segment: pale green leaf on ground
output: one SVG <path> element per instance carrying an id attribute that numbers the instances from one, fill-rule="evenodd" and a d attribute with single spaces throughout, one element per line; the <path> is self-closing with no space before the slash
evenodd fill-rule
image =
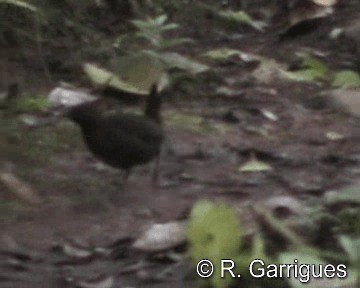
<path id="1" fill-rule="evenodd" d="M 168 125 L 186 131 L 190 131 L 194 133 L 203 134 L 210 134 L 215 132 L 220 135 L 224 135 L 226 133 L 231 129 L 228 125 L 220 123 L 216 123 L 208 121 L 206 121 L 200 116 L 196 114 L 184 113 L 177 111 L 168 111 L 164 113 L 164 116 L 167 120 Z"/>
<path id="2" fill-rule="evenodd" d="M 239 56 L 243 53 L 239 50 L 227 48 L 218 48 L 220 49 L 215 49 L 207 52 L 202 55 L 204 56 L 214 60 L 223 61 L 235 56 Z"/>
<path id="3" fill-rule="evenodd" d="M 114 74 L 93 64 L 92 64 L 86 63 L 88 64 L 84 64 L 83 68 L 85 73 L 94 84 L 101 86 L 107 86 L 111 87 L 127 92 L 131 93 L 147 95 L 148 93 L 147 89 L 146 91 L 139 89 L 128 83 L 124 81 Z"/>
<path id="4" fill-rule="evenodd" d="M 281 71 L 281 74 L 286 78 L 290 80 L 304 82 L 314 82 L 327 79 L 326 78 L 328 73 L 328 69 L 326 65 L 321 61 L 309 55 L 302 55 L 302 62 L 301 69 L 294 71 Z"/>
<path id="5" fill-rule="evenodd" d="M 347 267 L 349 266 L 348 277 L 346 278 L 347 282 L 348 283 L 354 287 L 359 284 L 360 276 L 360 238 L 350 238 L 349 236 L 343 235 L 339 237 L 339 241 L 342 247 L 345 251 L 347 254 L 349 258 L 349 264 Z"/>
<path id="6" fill-rule="evenodd" d="M 250 15 L 243 11 L 237 11 L 237 12 L 230 10 L 226 10 L 228 11 L 222 11 L 219 13 L 220 17 L 226 20 L 241 24 L 246 24 L 259 31 L 263 31 L 263 30 L 267 25 L 265 22 L 259 21 L 254 20 Z"/>
<path id="7" fill-rule="evenodd" d="M 300 55 L 303 61 L 302 62 L 302 67 L 307 68 L 308 68 L 321 72 L 324 74 L 326 73 L 328 69 L 326 65 L 323 62 L 316 58 L 312 56 L 307 54 Z"/>
<path id="8" fill-rule="evenodd" d="M 340 236 L 339 241 L 342 247 L 345 251 L 349 257 L 350 261 L 354 268 L 360 269 L 360 238 L 354 239 L 344 235 Z"/>
<path id="9" fill-rule="evenodd" d="M 209 67 L 205 65 L 195 61 L 187 58 L 177 53 L 173 52 L 167 52 L 161 54 L 161 58 L 166 64 L 169 68 L 176 68 L 187 71 L 188 72 L 192 74 L 196 74 L 204 72 L 210 69 L 209 68 Z"/>
<path id="10" fill-rule="evenodd" d="M 360 204 L 360 187 L 359 185 L 355 185 L 353 186 L 347 187 L 338 191 L 332 191 L 326 194 L 325 201 L 330 205 L 338 203 L 342 203 L 344 202 L 349 203 Z"/>
<path id="11" fill-rule="evenodd" d="M 337 87 L 346 88 L 359 88 L 360 86 L 360 74 L 354 71 L 349 70 L 345 70 L 336 73 L 335 76 L 333 83 L 333 86 Z"/>
<path id="12" fill-rule="evenodd" d="M 318 256 L 314 255 L 311 254 L 305 251 L 304 252 L 298 251 L 300 252 L 285 252 L 280 254 L 279 257 L 279 263 L 299 265 L 304 264 L 310 264 L 315 265 L 317 266 L 321 264 L 323 265 L 325 263 Z M 309 280 L 304 277 L 300 277 L 296 278 L 295 279 L 293 271 L 295 270 L 289 270 L 292 271 L 290 275 L 292 277 L 285 277 L 285 279 L 287 279 L 289 283 L 292 288 L 300 288 L 304 287 L 304 283 L 306 283 L 308 283 L 307 286 L 305 287 L 313 288 L 317 287 L 319 288 L 323 286 L 317 286 L 311 285 L 314 283 L 309 283 L 310 279 Z M 295 263 L 295 258 L 299 262 Z M 305 282 L 303 283 L 300 281 L 304 281 Z"/>
<path id="13" fill-rule="evenodd" d="M 157 55 L 152 55 L 152 53 L 148 51 L 144 53 L 139 53 L 133 54 L 129 56 L 122 57 L 117 60 L 114 67 L 121 77 L 121 79 L 126 79 L 126 83 L 128 83 L 133 86 L 141 90 L 148 91 L 153 83 L 157 82 L 158 83 L 165 73 L 164 66 L 157 57 Z"/>
<path id="14" fill-rule="evenodd" d="M 294 263 L 294 260 L 297 259 L 299 264 L 303 263 L 304 264 L 309 264 L 309 263 L 317 265 L 318 264 L 324 263 L 324 261 L 319 258 L 320 257 L 315 254 L 311 252 L 314 252 L 311 250 L 307 251 L 306 248 L 304 251 L 284 252 L 279 255 L 279 262 L 282 263 L 290 263 L 288 264 Z"/>
<path id="15" fill-rule="evenodd" d="M 290 286 L 293 288 L 301 288 L 305 287 L 312 288 L 326 288 L 330 287 L 335 288 L 343 288 L 347 287 L 349 288 L 353 288 L 357 287 L 357 276 L 356 267 L 352 266 L 346 265 L 347 269 L 346 268 L 347 273 L 346 277 L 341 278 L 336 276 L 332 278 L 326 278 L 323 273 L 323 277 L 317 277 L 319 278 L 312 277 L 309 273 L 309 277 L 304 273 L 298 273 L 298 278 L 294 277 L 294 270 L 290 268 L 290 278 L 285 277 L 289 282 Z M 316 255 L 316 251 L 312 250 L 308 251 L 304 250 L 305 251 L 293 252 L 289 252 L 281 253 L 279 257 L 279 263 L 294 264 L 294 259 L 297 259 L 297 265 L 305 264 L 310 265 L 315 265 L 317 275 L 319 270 L 319 265 L 322 265 L 323 271 L 325 268 L 329 263 L 321 259 Z M 337 265 L 335 264 L 335 270 Z"/>
<path id="16" fill-rule="evenodd" d="M 268 171 L 273 169 L 270 165 L 255 158 L 257 157 L 253 156 L 252 155 L 251 159 L 241 166 L 238 169 L 239 172 L 257 172 Z"/>
<path id="17" fill-rule="evenodd" d="M 211 202 L 209 201 L 201 201 L 197 203 L 196 204 L 192 209 L 191 212 L 191 219 L 198 219 L 202 217 L 208 213 L 214 206 L 215 205 Z"/>
<path id="18" fill-rule="evenodd" d="M 9 109 L 15 112 L 20 113 L 29 112 L 44 111 L 48 108 L 49 103 L 47 99 L 42 97 L 20 97 L 10 104 Z"/>
<path id="19" fill-rule="evenodd" d="M 190 217 L 187 234 L 190 246 L 189 253 L 194 264 L 203 259 L 209 259 L 215 266 L 219 265 L 222 259 L 237 259 L 242 240 L 242 230 L 237 216 L 234 210 L 224 203 L 216 203 L 214 204 L 207 201 L 199 201 L 193 208 Z M 216 277 L 210 277 L 209 279 L 214 287 L 219 288 L 224 287 L 228 287 L 232 281 L 231 277 L 221 278 L 219 273 Z"/>
<path id="20" fill-rule="evenodd" d="M 302 82 L 311 82 L 316 81 L 316 80 L 318 77 L 318 73 L 315 71 L 311 69 L 302 69 L 304 70 L 299 70 L 295 72 L 284 71 L 283 70 L 281 74 L 286 78 L 290 80 Z"/>
<path id="21" fill-rule="evenodd" d="M 225 61 L 232 57 L 237 57 L 241 59 L 242 61 L 247 62 L 260 61 L 261 57 L 254 54 L 251 54 L 240 51 L 242 50 L 227 48 L 219 48 L 217 49 L 211 50 L 203 54 L 202 55 L 213 60 L 220 61 Z"/>
<path id="22" fill-rule="evenodd" d="M 301 288 L 305 287 L 312 288 L 326 288 L 330 287 L 335 288 L 344 288 L 346 287 L 353 288 L 357 287 L 357 273 L 354 268 L 347 265 L 347 276 L 342 278 L 338 277 L 328 278 L 325 277 L 323 272 L 323 277 L 316 278 L 306 274 L 307 273 L 298 273 L 298 277 L 294 277 L 294 269 L 289 269 L 291 278 L 284 277 L 289 283 L 292 288 Z M 320 269 L 318 265 L 322 265 L 322 269 L 324 270 L 328 263 L 320 258 L 316 255 L 316 251 L 305 251 L 293 252 L 289 252 L 281 253 L 279 257 L 279 263 L 282 263 L 298 265 L 298 268 L 301 264 L 310 265 L 314 265 L 317 272 L 316 271 L 317 275 Z M 297 263 L 293 262 L 297 258 Z M 337 265 L 334 264 L 335 270 Z"/>

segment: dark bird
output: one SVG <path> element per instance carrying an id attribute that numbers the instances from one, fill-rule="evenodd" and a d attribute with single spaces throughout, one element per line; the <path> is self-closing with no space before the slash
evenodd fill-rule
<path id="1" fill-rule="evenodd" d="M 157 163 L 152 180 L 156 180 L 158 171 L 159 156 L 164 135 L 161 123 L 160 111 L 162 99 L 157 90 L 157 85 L 153 84 L 150 93 L 146 100 L 144 115 L 137 115 L 124 113 L 118 109 L 108 109 L 106 99 L 102 99 L 89 102 L 78 105 L 70 109 L 67 116 L 76 123 L 80 125 L 85 142 L 92 153 L 106 163 L 116 168 L 120 168 L 125 170 L 125 182 L 130 172 L 132 167 L 148 162 L 157 157 Z"/>

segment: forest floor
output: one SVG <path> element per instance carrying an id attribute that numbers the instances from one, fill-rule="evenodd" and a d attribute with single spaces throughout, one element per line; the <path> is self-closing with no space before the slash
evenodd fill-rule
<path id="1" fill-rule="evenodd" d="M 360 174 L 360 124 L 358 119 L 337 109 L 320 106 L 312 102 L 318 95 L 333 89 L 326 84 L 297 82 L 278 80 L 261 83 L 251 76 L 256 67 L 235 59 L 216 68 L 226 82 L 227 93 L 214 92 L 214 85 L 204 85 L 201 98 L 197 90 L 184 95 L 178 94 L 169 101 L 164 99 L 163 116 L 167 139 L 161 161 L 159 185 L 151 185 L 152 164 L 135 168 L 125 187 L 119 184 L 121 172 L 101 164 L 84 146 L 79 128 L 65 118 L 52 126 L 29 128 L 22 120 L 24 115 L 3 113 L 0 128 L 0 150 L 2 171 L 9 171 L 31 186 L 43 201 L 40 206 L 23 204 L 14 199 L 4 185 L 0 183 L 0 251 L 19 251 L 18 259 L 10 253 L 0 261 L 0 287 L 64 287 L 65 279 L 85 279 L 98 275 L 111 275 L 115 281 L 114 287 L 194 287 L 194 279 L 188 277 L 190 264 L 171 260 L 162 254 L 170 252 L 152 253 L 131 250 L 133 239 L 138 239 L 142 232 L 153 224 L 177 221 L 186 218 L 191 207 L 200 199 L 220 200 L 229 203 L 239 211 L 243 225 L 250 230 L 255 221 L 250 208 L 260 204 L 268 205 L 273 199 L 289 199 L 300 202 L 307 197 L 321 197 L 330 191 L 358 182 Z M 182 52 L 193 55 L 224 46 L 265 57 L 289 65 L 295 61 L 294 51 L 305 49 L 319 52 L 332 70 L 341 70 L 353 55 L 345 45 L 326 37 L 330 31 L 349 17 L 351 11 L 341 11 L 326 24 L 305 34 L 279 41 L 276 31 L 268 27 L 266 33 L 249 30 L 244 33 L 230 32 L 216 26 L 209 18 L 203 24 L 205 28 L 195 31 L 194 27 L 183 25 L 183 35 L 198 40 Z M 67 241 L 75 241 L 89 247 L 107 247 L 116 242 L 122 252 L 117 258 L 101 257 L 70 265 L 52 248 L 57 245 L 62 245 Z M 30 67 L 24 69 L 16 60 L 8 60 L 8 73 L 23 73 L 25 81 L 31 82 L 35 77 L 41 77 L 41 70 L 26 78 L 32 72 Z M 272 168 L 261 172 L 240 172 L 241 168 L 255 156 L 260 161 Z M 156 275 L 169 268 L 174 270 L 165 279 L 151 279 L 150 275 Z M 119 273 L 143 261 L 150 261 L 150 266 Z M 52 87 L 46 86 L 32 89 L 47 94 Z M 116 193 L 117 202 L 109 200 Z"/>

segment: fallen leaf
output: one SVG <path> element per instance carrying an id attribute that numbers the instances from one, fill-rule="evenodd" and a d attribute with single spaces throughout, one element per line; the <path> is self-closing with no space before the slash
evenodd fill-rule
<path id="1" fill-rule="evenodd" d="M 328 73 L 328 69 L 326 65 L 321 61 L 310 55 L 306 54 L 299 55 L 302 59 L 301 69 L 294 71 L 281 71 L 281 74 L 286 78 L 290 80 L 304 82 L 315 82 L 321 80 L 325 80 Z"/>
<path id="2" fill-rule="evenodd" d="M 141 235 L 139 239 L 137 239 L 133 245 L 134 248 L 145 251 L 151 252 L 162 251 L 170 249 L 185 243 L 186 239 L 186 222 L 170 222 L 163 224 L 155 224 L 152 226 Z"/>
<path id="3" fill-rule="evenodd" d="M 332 141 L 336 141 L 341 140 L 345 138 L 344 135 L 343 135 L 336 132 L 330 131 L 326 133 L 326 137 L 330 140 Z"/>
<path id="4" fill-rule="evenodd" d="M 279 119 L 279 117 L 277 115 L 272 112 L 268 110 L 262 109 L 261 112 L 266 118 L 272 121 L 278 121 Z"/>
<path id="5" fill-rule="evenodd" d="M 325 194 L 325 198 L 326 202 L 328 205 L 332 205 L 340 203 L 349 203 L 360 204 L 360 185 L 358 182 L 356 185 L 347 187 L 344 188 L 336 191 L 330 191 Z"/>
<path id="6" fill-rule="evenodd" d="M 337 72 L 335 75 L 333 83 L 332 82 L 333 86 L 343 88 L 360 88 L 360 74 L 354 71 L 350 70 L 345 70 L 343 71 Z"/>
<path id="7" fill-rule="evenodd" d="M 114 287 L 115 283 L 115 281 L 114 277 L 106 275 L 100 275 L 93 278 L 86 280 L 77 282 L 76 285 L 76 287 L 81 288 L 110 288 Z"/>
<path id="8" fill-rule="evenodd" d="M 209 67 L 193 60 L 191 60 L 177 53 L 173 52 L 167 52 L 161 54 L 161 59 L 166 63 L 169 68 L 176 68 L 187 71 L 188 72 L 192 74 L 197 74 L 205 72 L 210 69 L 209 68 Z"/>
<path id="9" fill-rule="evenodd" d="M 43 201 L 42 200 L 32 188 L 29 184 L 25 182 L 20 179 L 15 175 L 10 173 L 1 173 L 0 175 L 0 179 L 3 184 L 7 187 L 9 191 L 14 192 L 12 193 L 16 195 L 16 197 L 30 204 L 39 204 Z"/>
<path id="10" fill-rule="evenodd" d="M 220 17 L 228 21 L 231 21 L 236 23 L 249 25 L 251 27 L 259 31 L 263 31 L 264 29 L 267 25 L 265 22 L 259 21 L 254 20 L 251 16 L 244 11 L 236 11 L 228 10 L 226 11 L 221 11 L 219 14 Z"/>
<path id="11" fill-rule="evenodd" d="M 97 67 L 96 65 L 87 63 L 83 67 L 84 71 L 93 83 L 100 86 L 105 86 L 103 87 L 109 86 L 119 90 L 131 93 L 143 95 L 147 95 L 149 90 L 142 90 L 137 88 L 129 83 L 128 83 L 121 79 L 113 73 L 101 68 Z"/>
<path id="12" fill-rule="evenodd" d="M 251 54 L 245 53 L 240 50 L 227 48 L 220 48 L 212 50 L 211 50 L 203 54 L 203 56 L 204 56 L 211 59 L 219 61 L 225 61 L 229 59 L 229 58 L 236 57 L 243 61 L 248 63 L 249 62 L 258 61 L 260 57 Z"/>
<path id="13" fill-rule="evenodd" d="M 238 168 L 238 171 L 241 172 L 258 172 L 269 171 L 273 169 L 270 165 L 264 162 L 260 161 L 255 157 L 257 156 L 252 155 L 250 160 Z"/>
<path id="14" fill-rule="evenodd" d="M 141 52 L 133 54 L 129 56 L 120 57 L 114 64 L 114 71 L 118 72 L 122 79 L 131 85 L 142 91 L 149 91 L 154 82 L 158 83 L 162 81 L 162 87 L 158 89 L 161 91 L 166 85 L 167 87 L 169 81 L 168 78 L 164 65 L 159 59 L 159 55 L 154 55 L 146 51 L 141 51 Z"/>

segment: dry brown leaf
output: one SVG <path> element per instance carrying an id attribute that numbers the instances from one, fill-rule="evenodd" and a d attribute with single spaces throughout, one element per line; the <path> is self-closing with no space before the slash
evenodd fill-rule
<path id="1" fill-rule="evenodd" d="M 30 204 L 39 204 L 43 201 L 42 200 L 36 193 L 29 184 L 18 178 L 18 177 L 11 173 L 1 173 L 0 175 L 0 179 L 3 184 L 7 187 L 9 191 L 13 193 L 17 198 Z"/>

